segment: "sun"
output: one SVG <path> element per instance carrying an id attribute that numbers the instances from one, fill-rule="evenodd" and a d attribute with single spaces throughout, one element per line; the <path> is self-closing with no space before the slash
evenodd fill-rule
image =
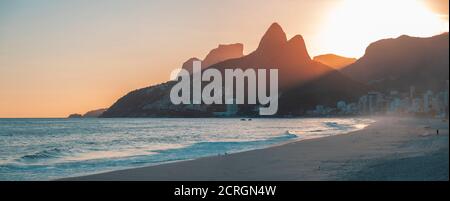
<path id="1" fill-rule="evenodd" d="M 439 15 L 429 10 L 422 0 L 343 0 L 334 10 L 329 13 L 321 27 L 318 38 L 323 51 L 330 52 L 347 56 L 360 57 L 364 54 L 365 48 L 372 42 L 385 38 L 397 37 L 404 34 L 412 36 L 423 37 L 428 37 L 448 31 L 448 21 L 444 21 Z"/>

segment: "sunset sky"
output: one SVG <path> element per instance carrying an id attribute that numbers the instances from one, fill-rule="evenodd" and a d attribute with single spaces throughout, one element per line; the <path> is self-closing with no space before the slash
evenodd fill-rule
<path id="1" fill-rule="evenodd" d="M 328 53 L 333 53 L 350 57 L 362 57 L 365 49 L 370 43 L 383 38 L 397 37 L 403 34 L 426 37 L 448 31 L 448 0 L 253 0 L 192 0 L 188 1 L 172 0 L 79 0 L 75 1 L 55 0 L 0 0 L 0 117 L 64 117 L 71 113 L 83 113 L 89 110 L 107 107 L 129 91 L 155 84 L 168 80 L 171 70 L 180 66 L 186 60 L 192 57 L 204 58 L 207 53 L 218 45 L 239 42 L 244 44 L 244 53 L 249 53 L 257 47 L 260 38 L 271 23 L 277 22 L 282 26 L 289 37 L 300 34 L 304 37 L 310 56 Z"/>

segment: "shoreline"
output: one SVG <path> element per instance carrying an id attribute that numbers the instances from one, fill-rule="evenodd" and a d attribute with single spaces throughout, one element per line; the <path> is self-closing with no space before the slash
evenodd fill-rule
<path id="1" fill-rule="evenodd" d="M 441 120 L 431 119 L 400 117 L 374 117 L 375 122 L 360 130 L 332 136 L 287 142 L 265 148 L 218 156 L 212 156 L 129 169 L 120 170 L 84 176 L 64 178 L 59 180 L 79 181 L 86 180 L 114 181 L 123 180 L 136 181 L 140 180 L 159 181 L 185 181 L 190 180 L 199 181 L 218 180 L 233 181 L 238 180 L 261 181 L 270 180 L 274 181 L 289 180 L 448 180 L 448 123 Z M 440 135 L 433 135 L 432 129 L 440 129 Z M 419 167 L 422 171 L 417 171 Z"/>

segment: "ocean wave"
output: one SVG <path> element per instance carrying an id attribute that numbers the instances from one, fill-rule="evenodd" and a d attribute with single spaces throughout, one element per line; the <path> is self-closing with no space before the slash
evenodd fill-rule
<path id="1" fill-rule="evenodd" d="M 331 129 L 347 130 L 353 128 L 352 125 L 347 124 L 343 124 L 336 122 L 324 122 L 323 124 L 328 127 L 333 128 Z"/>
<path id="2" fill-rule="evenodd" d="M 311 133 L 323 132 L 326 130 L 320 129 L 316 130 L 307 131 Z"/>
<path id="3" fill-rule="evenodd" d="M 191 120 L 182 121 L 184 126 L 175 129 L 171 126 L 179 124 L 179 120 L 168 122 L 156 119 L 134 119 L 125 121 L 109 120 L 95 121 L 95 119 L 80 122 L 74 120 L 76 124 L 71 123 L 72 120 L 57 121 L 49 126 L 39 124 L 22 132 L 35 133 L 33 129 L 46 128 L 45 135 L 35 135 L 25 138 L 21 135 L 2 141 L 0 145 L 9 154 L 4 156 L 0 162 L 0 179 L 17 180 L 31 179 L 38 180 L 90 174 L 100 172 L 145 166 L 204 157 L 221 155 L 259 149 L 299 139 L 301 140 L 322 137 L 349 132 L 365 127 L 370 121 L 366 120 L 329 118 L 325 119 L 254 119 L 248 126 L 243 128 L 230 119 L 205 119 L 206 123 L 195 129 L 190 128 Z M 159 125 L 164 122 L 164 129 L 155 129 L 143 123 Z M 61 125 L 65 127 L 68 131 L 60 132 Z M 22 147 L 28 143 L 30 147 Z M 139 123 L 136 127 L 134 121 Z M 193 120 L 195 124 L 199 120 Z M 68 125 L 66 121 L 70 121 Z"/>
<path id="4" fill-rule="evenodd" d="M 43 150 L 35 153 L 22 156 L 19 160 L 24 161 L 36 160 L 45 159 L 56 158 L 60 156 L 64 150 L 60 148 L 53 148 L 51 149 Z"/>
<path id="5" fill-rule="evenodd" d="M 338 128 L 342 126 L 340 125 L 336 122 L 324 122 L 324 124 L 328 127 L 338 127 Z"/>
<path id="6" fill-rule="evenodd" d="M 69 161 L 83 161 L 94 160 L 103 159 L 122 158 L 136 156 L 153 154 L 152 152 L 144 150 L 120 150 L 118 151 L 95 151 L 83 153 L 72 156 L 64 157 L 64 160 Z"/>
<path id="7" fill-rule="evenodd" d="M 187 145 L 179 144 L 164 144 L 158 143 L 160 144 L 153 144 L 146 146 L 139 146 L 131 148 L 124 148 L 117 150 L 101 150 L 91 151 L 80 153 L 75 154 L 62 158 L 66 161 L 83 161 L 94 160 L 105 159 L 122 158 L 142 156 L 147 156 L 155 154 L 154 150 L 165 149 L 173 149 L 185 147 Z"/>
<path id="8" fill-rule="evenodd" d="M 232 153 L 262 148 L 279 143 L 286 142 L 293 139 L 298 138 L 297 134 L 286 132 L 281 135 L 266 139 L 262 140 L 242 141 L 222 141 L 202 142 L 198 142 L 188 146 L 181 148 L 175 149 L 157 150 L 153 151 L 159 154 L 158 155 L 164 158 L 170 158 L 170 160 L 181 160 L 189 158 L 192 158 L 192 156 L 204 156 L 220 154 L 225 153 Z M 175 159 L 167 156 L 178 156 Z"/>

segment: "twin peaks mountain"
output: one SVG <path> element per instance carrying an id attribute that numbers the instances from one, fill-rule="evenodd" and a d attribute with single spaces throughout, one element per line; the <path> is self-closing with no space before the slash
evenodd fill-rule
<path id="1" fill-rule="evenodd" d="M 304 40 L 302 36 L 297 35 L 288 40 L 282 28 L 278 24 L 274 23 L 269 28 L 263 36 L 257 49 L 248 55 L 239 58 L 227 60 L 210 66 L 209 68 L 215 68 L 222 71 L 226 68 L 239 68 L 243 70 L 250 68 L 277 69 L 279 70 L 279 86 L 281 90 L 293 87 L 294 86 L 311 81 L 327 73 L 331 73 L 335 70 L 320 63 L 313 61 L 308 54 Z"/>
<path id="2" fill-rule="evenodd" d="M 234 68 L 246 69 L 250 68 L 257 69 L 278 69 L 279 79 L 279 104 L 278 115 L 300 115 L 318 105 L 334 106 L 337 101 L 354 101 L 375 87 L 369 83 L 373 79 L 378 79 L 387 75 L 398 76 L 405 72 L 415 73 L 410 69 L 397 72 L 391 69 L 396 65 L 411 65 L 417 62 L 421 63 L 412 66 L 424 66 L 428 69 L 436 65 L 441 69 L 440 65 L 447 63 L 446 74 L 448 80 L 448 56 L 442 60 L 440 55 L 437 61 L 433 61 L 432 53 L 427 54 L 432 48 L 434 52 L 439 51 L 448 55 L 448 34 L 426 42 L 418 47 L 426 49 L 416 51 L 414 56 L 406 56 L 411 49 L 408 45 L 408 41 L 401 41 L 408 46 L 399 48 L 384 43 L 397 43 L 395 41 L 404 39 L 392 39 L 393 41 L 380 41 L 373 44 L 368 48 L 365 56 L 356 62 L 352 59 L 344 58 L 339 58 L 335 55 L 328 55 L 313 59 L 309 56 L 303 36 L 297 35 L 289 39 L 279 24 L 273 23 L 262 37 L 257 49 L 247 55 L 243 55 L 243 44 L 220 45 L 206 56 L 202 62 L 202 69 L 213 68 L 217 69 L 223 73 L 225 69 Z M 170 100 L 170 91 L 176 81 L 169 81 L 165 83 L 133 91 L 121 98 L 103 113 L 102 117 L 191 117 L 213 116 L 213 112 L 221 112 L 227 109 L 225 105 L 173 105 Z M 240 105 L 238 115 L 254 115 L 252 105 Z M 192 62 L 200 59 L 192 58 L 183 64 L 182 68 L 192 71 Z M 435 40 L 441 43 L 445 42 L 445 36 L 447 41 L 442 49 L 435 49 Z M 428 75 L 442 70 L 432 70 Z M 404 77 L 411 76 L 404 73 Z M 412 61 L 403 61 L 405 59 Z"/>

